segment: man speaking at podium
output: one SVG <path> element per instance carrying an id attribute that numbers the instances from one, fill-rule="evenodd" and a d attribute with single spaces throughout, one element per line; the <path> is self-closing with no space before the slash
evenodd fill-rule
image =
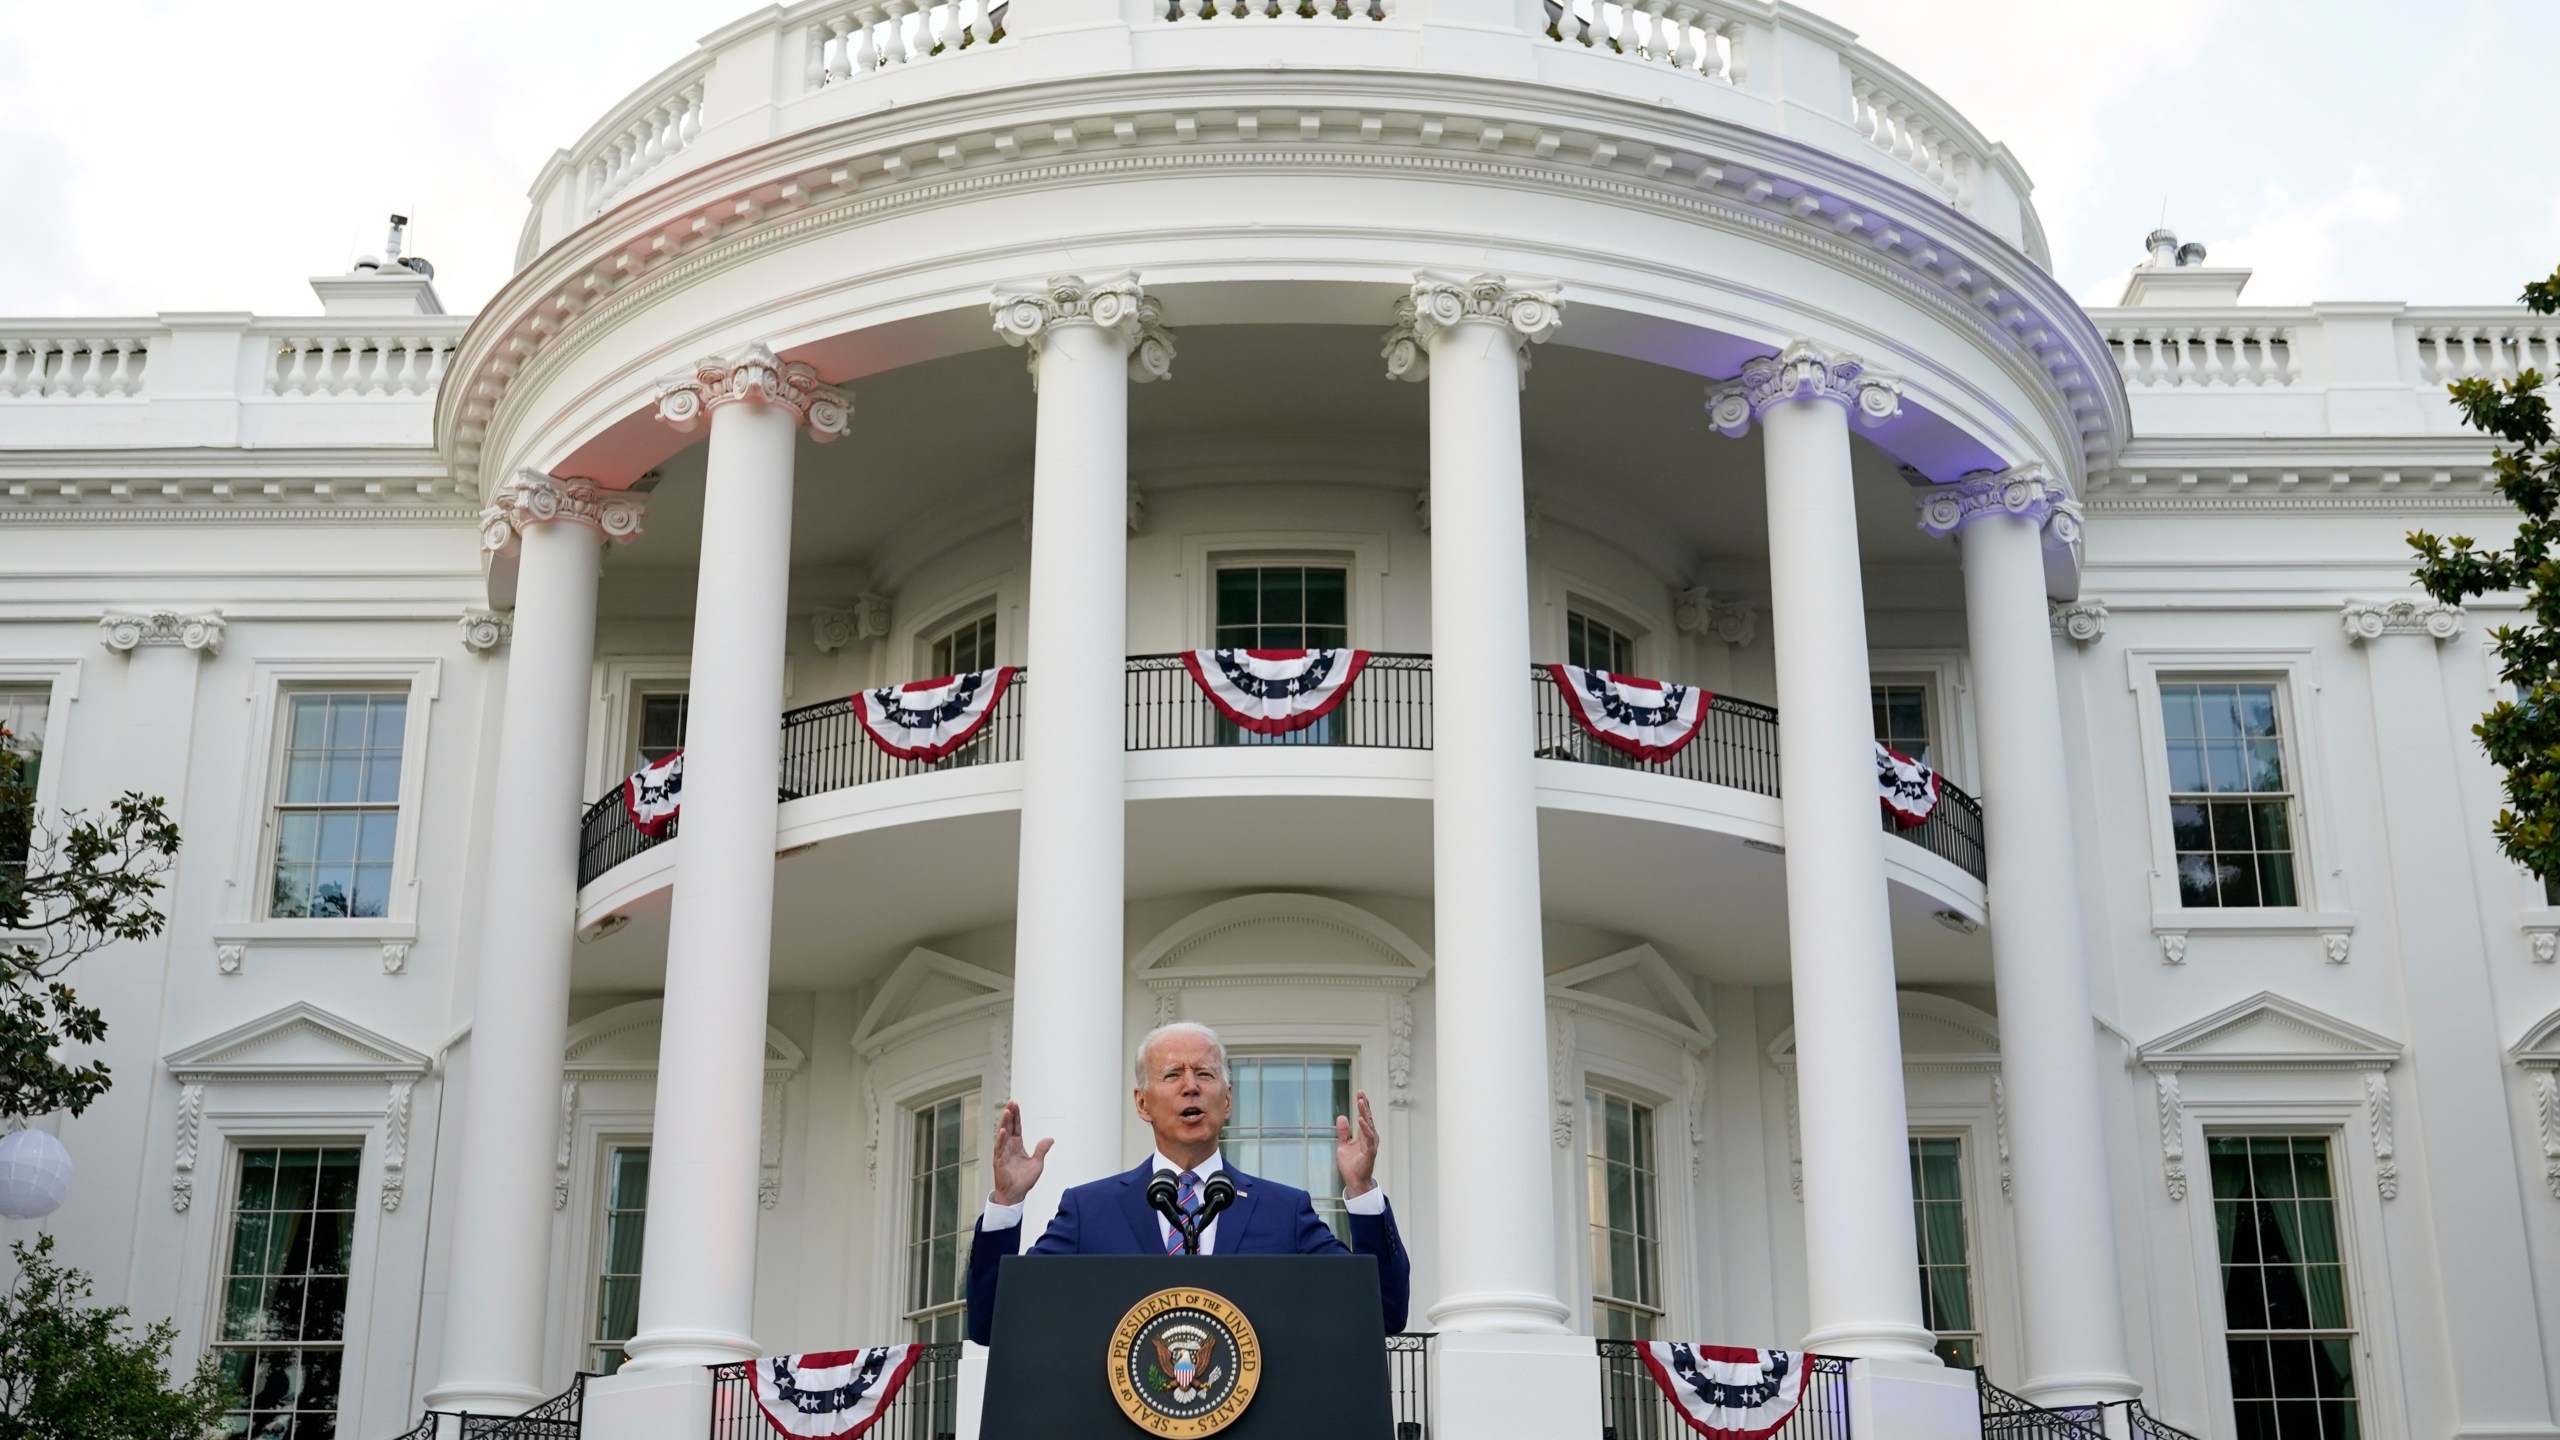
<path id="1" fill-rule="evenodd" d="M 1349 1250 L 1316 1215 L 1307 1192 L 1228 1168 L 1219 1153 L 1219 1137 L 1233 1110 L 1225 1047 L 1212 1029 L 1179 1021 L 1150 1031 L 1137 1050 L 1135 1105 L 1155 1135 L 1155 1153 L 1132 1170 L 1065 1190 L 1049 1228 L 1029 1252 L 1034 1255 L 1187 1254 L 1183 1228 L 1198 1229 L 1198 1254 L 1368 1254 L 1377 1258 L 1386 1331 L 1404 1329 L 1411 1267 L 1385 1196 L 1373 1180 L 1379 1137 L 1365 1093 L 1355 1096 L 1356 1118 L 1336 1116 L 1337 1159 L 1353 1241 Z M 991 1340 L 998 1262 L 1020 1250 L 1024 1200 L 1042 1176 L 1049 1138 L 1026 1150 L 1018 1104 L 1008 1101 L 1001 1110 L 993 1146 L 994 1191 L 976 1226 L 968 1275 L 967 1332 L 980 1345 Z M 1186 1221 L 1180 1229 L 1149 1195 L 1160 1171 L 1172 1173 L 1166 1207 Z M 1209 1202 L 1232 1186 L 1232 1201 L 1220 1212 Z"/>

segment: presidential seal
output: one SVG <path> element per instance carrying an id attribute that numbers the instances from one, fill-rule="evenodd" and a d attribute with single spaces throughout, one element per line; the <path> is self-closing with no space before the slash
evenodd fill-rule
<path id="1" fill-rule="evenodd" d="M 1115 1399 L 1129 1419 L 1148 1434 L 1160 1437 L 1202 1437 L 1226 1429 L 1246 1410 L 1259 1388 L 1262 1359 L 1254 1329 L 1239 1309 L 1224 1298 L 1204 1290 L 1173 1287 L 1139 1300 L 1116 1327 L 1107 1355 L 1108 1379 Z"/>

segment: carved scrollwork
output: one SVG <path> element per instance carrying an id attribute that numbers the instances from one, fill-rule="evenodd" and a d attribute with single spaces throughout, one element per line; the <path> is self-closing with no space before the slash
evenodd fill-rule
<path id="1" fill-rule="evenodd" d="M 187 612 L 165 609 L 141 613 L 111 612 L 101 617 L 101 643 L 111 650 L 126 655 L 142 645 L 177 645 L 206 658 L 218 655 L 227 623 L 217 611 Z"/>
<path id="2" fill-rule="evenodd" d="M 639 537 L 646 511 L 644 498 L 627 491 L 610 489 L 588 479 L 556 477 L 528 469 L 498 490 L 480 516 L 483 549 L 495 554 L 511 548 L 524 530 L 536 524 L 569 523 L 589 526 L 604 540 L 625 544 Z M 471 617 L 465 616 L 466 644 L 470 642 Z"/>
<path id="3" fill-rule="evenodd" d="M 1519 353 L 1524 385 L 1529 363 L 1528 346 L 1548 341 L 1562 325 L 1564 304 L 1559 291 L 1551 286 L 1514 285 L 1505 277 L 1488 274 L 1462 278 L 1425 272 L 1418 274 L 1408 294 L 1396 300 L 1396 323 L 1385 333 L 1382 353 L 1388 378 L 1416 382 L 1429 379 L 1429 347 L 1438 336 L 1469 322 L 1497 324 L 1510 332 Z"/>
<path id="4" fill-rule="evenodd" d="M 2049 544 L 2076 546 L 2080 533 L 2079 509 L 2064 487 L 2039 463 L 2000 471 L 1974 471 L 1953 484 L 1924 487 L 1915 498 L 1920 512 L 1919 529 L 1933 538 L 1948 538 L 1975 521 L 1994 514 L 2024 518 L 2044 528 Z"/>
<path id="5" fill-rule="evenodd" d="M 1090 282 L 1079 276 L 1052 277 L 1036 290 L 1000 290 L 989 304 L 994 328 L 1009 344 L 1025 348 L 1036 382 L 1037 362 L 1046 334 L 1056 326 L 1087 323 L 1120 336 L 1128 350 L 1128 377 L 1137 384 L 1169 378 L 1175 353 L 1173 337 L 1163 324 L 1160 303 L 1146 295 L 1133 271 Z"/>
<path id="6" fill-rule="evenodd" d="M 2100 602 L 2084 600 L 2075 602 L 2049 602 L 2049 619 L 2053 633 L 2084 647 L 2094 643 L 2104 635 L 2109 615 L 2108 607 Z"/>
<path id="7" fill-rule="evenodd" d="M 458 617 L 462 642 L 465 648 L 475 654 L 487 655 L 512 637 L 513 613 L 484 610 L 471 610 Z"/>
<path id="8" fill-rule="evenodd" d="M 2466 613 L 2460 608 L 2431 600 L 2401 598 L 2383 602 L 2350 601 L 2342 608 L 2342 623 L 2351 642 L 2369 643 L 2389 635 L 2423 635 L 2442 643 L 2459 635 Z"/>
<path id="9" fill-rule="evenodd" d="M 822 443 L 846 434 L 852 409 L 849 395 L 820 383 L 816 368 L 801 361 L 782 361 L 768 346 L 753 344 L 734 362 L 718 356 L 701 359 L 690 373 L 660 380 L 658 417 L 681 433 L 690 433 L 721 405 L 742 401 L 765 404 L 789 411 L 809 428 L 811 438 Z"/>
<path id="10" fill-rule="evenodd" d="M 1746 361 L 1739 376 L 1709 388 L 1707 406 L 1713 425 L 1724 434 L 1739 438 L 1772 405 L 1799 398 L 1825 398 L 1845 406 L 1863 426 L 1876 426 L 1900 413 L 1901 383 L 1897 378 L 1869 372 L 1860 358 L 1828 352 L 1807 339 L 1794 339 L 1778 354 Z"/>

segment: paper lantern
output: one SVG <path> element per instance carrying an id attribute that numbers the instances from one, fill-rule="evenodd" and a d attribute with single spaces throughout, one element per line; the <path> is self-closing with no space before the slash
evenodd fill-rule
<path id="1" fill-rule="evenodd" d="M 37 1219 L 50 1215 L 62 1205 L 70 1189 L 74 1167 L 68 1151 L 56 1137 L 41 1130 L 23 1129 L 0 1137 L 0 1215 L 15 1219 Z"/>

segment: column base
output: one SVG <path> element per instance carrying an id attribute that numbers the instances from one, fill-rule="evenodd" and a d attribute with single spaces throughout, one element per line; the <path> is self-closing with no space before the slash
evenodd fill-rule
<path id="1" fill-rule="evenodd" d="M 701 1367 L 757 1358 L 761 1352 L 751 1336 L 708 1330 L 661 1330 L 637 1335 L 625 1343 L 626 1371 L 648 1371 L 682 1367 Z"/>
<path id="2" fill-rule="evenodd" d="M 551 1397 L 551 1393 L 534 1388 L 493 1381 L 452 1380 L 442 1383 L 426 1392 L 422 1402 L 425 1409 L 488 1415 L 508 1415 L 521 1414 Z"/>
<path id="3" fill-rule="evenodd" d="M 1432 1433 L 1467 1440 L 1600 1440 L 1602 1413 L 1599 1365 L 1591 1336 L 1506 1333 L 1441 1333 L 1430 1346 Z"/>
<path id="4" fill-rule="evenodd" d="M 1853 1359 L 1848 1372 L 1850 1428 L 1858 1440 L 1982 1440 L 1980 1400 L 1974 1371 L 1946 1367 L 1933 1356 L 1926 1365 L 1876 1358 Z"/>
<path id="5" fill-rule="evenodd" d="M 1935 1335 L 1925 1328 L 1882 1322 L 1860 1322 L 1819 1328 L 1806 1334 L 1798 1347 L 1805 1352 L 1857 1359 L 1870 1358 L 1926 1367 L 1944 1367 L 1934 1348 Z"/>
<path id="6" fill-rule="evenodd" d="M 588 1382 L 584 1397 L 582 1431 L 587 1440 L 699 1440 L 712 1433 L 713 1378 L 709 1370 L 699 1365 L 640 1371 L 629 1369 Z M 755 1427 L 763 1428 L 760 1416 Z"/>
<path id="7" fill-rule="evenodd" d="M 1557 1335 L 1569 1333 L 1569 1309 L 1552 1296 L 1534 1292 L 1477 1292 L 1444 1297 L 1429 1309 L 1428 1319 L 1433 1329 L 1443 1332 L 1494 1333 Z"/>
<path id="8" fill-rule="evenodd" d="M 2037 1405 L 2048 1408 L 2113 1404 L 2140 1397 L 2142 1390 L 2140 1384 L 2128 1375 L 2100 1372 L 2037 1377 L 2018 1386 L 2015 1393 Z"/>

